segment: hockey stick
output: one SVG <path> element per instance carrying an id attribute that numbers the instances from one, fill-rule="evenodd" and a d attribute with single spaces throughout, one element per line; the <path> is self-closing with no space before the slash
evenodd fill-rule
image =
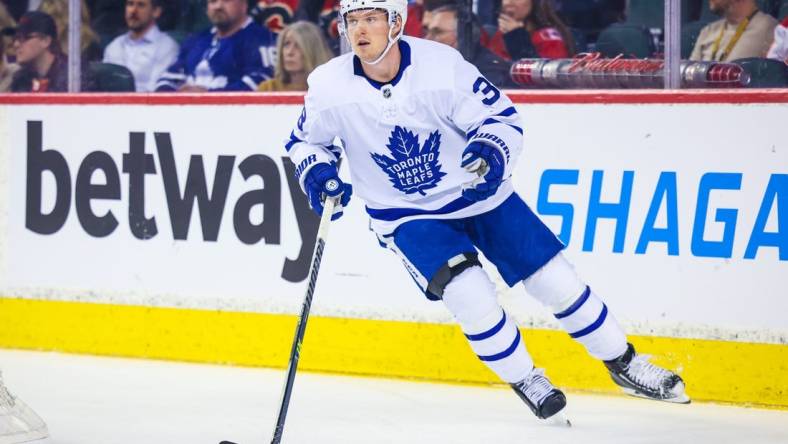
<path id="1" fill-rule="evenodd" d="M 340 197 L 326 198 L 316 238 L 316 242 L 307 290 L 305 296 L 291 351 L 286 381 L 283 389 L 280 406 L 271 444 L 279 444 L 281 440 L 288 408 L 300 355 L 301 347 L 312 302 L 325 244 L 336 202 Z"/>

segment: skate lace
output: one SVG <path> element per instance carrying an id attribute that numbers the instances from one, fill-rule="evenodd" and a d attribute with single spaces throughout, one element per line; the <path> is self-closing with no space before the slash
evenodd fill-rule
<path id="1" fill-rule="evenodd" d="M 544 370 L 542 369 L 535 369 L 528 377 L 519 383 L 517 385 L 521 392 L 536 406 L 540 406 L 542 402 L 551 392 L 554 388 L 552 384 L 543 376 Z"/>
<path id="2" fill-rule="evenodd" d="M 659 390 L 660 393 L 664 392 L 664 387 L 663 383 L 671 376 L 670 372 L 655 365 L 649 362 L 650 355 L 637 355 L 631 362 L 627 372 L 631 379 L 643 386 L 655 390 Z"/>

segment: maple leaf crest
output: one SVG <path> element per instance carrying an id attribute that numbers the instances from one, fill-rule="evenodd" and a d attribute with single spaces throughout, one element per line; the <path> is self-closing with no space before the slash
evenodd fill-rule
<path id="1" fill-rule="evenodd" d="M 396 126 L 390 135 L 387 147 L 392 157 L 383 154 L 371 153 L 371 157 L 382 170 L 387 174 L 390 181 L 396 189 L 406 194 L 418 193 L 425 196 L 425 191 L 436 187 L 446 173 L 442 172 L 440 163 L 438 162 L 441 136 L 437 130 L 430 133 L 424 145 L 420 145 L 418 135 L 403 127 Z"/>

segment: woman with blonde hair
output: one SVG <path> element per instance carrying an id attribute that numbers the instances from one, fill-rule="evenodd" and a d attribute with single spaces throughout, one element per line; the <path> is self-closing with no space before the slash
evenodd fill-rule
<path id="1" fill-rule="evenodd" d="M 258 91 L 307 91 L 307 78 L 315 68 L 331 59 L 333 54 L 324 40 L 321 29 L 311 22 L 303 21 L 297 21 L 288 26 L 279 34 L 277 46 L 277 61 L 275 69 L 274 78 L 263 82 L 258 87 Z"/>
<path id="2" fill-rule="evenodd" d="M 81 0 L 81 53 L 83 61 L 96 61 L 102 59 L 102 53 L 99 36 L 90 26 L 91 18 L 85 0 Z M 61 48 L 62 54 L 68 54 L 68 31 L 69 27 L 68 0 L 42 0 L 38 10 L 49 14 L 54 20 L 57 28 L 58 38 Z"/>

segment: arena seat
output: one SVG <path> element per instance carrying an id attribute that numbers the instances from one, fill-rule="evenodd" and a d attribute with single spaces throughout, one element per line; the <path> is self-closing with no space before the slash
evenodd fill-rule
<path id="1" fill-rule="evenodd" d="M 109 63 L 97 62 L 92 62 L 89 66 L 89 76 L 95 81 L 91 92 L 135 92 L 135 83 L 133 75 L 129 69 L 124 66 Z"/>
<path id="2" fill-rule="evenodd" d="M 607 57 L 613 57 L 619 54 L 644 58 L 652 56 L 655 51 L 653 40 L 649 29 L 641 25 L 634 25 L 622 23 L 614 23 L 599 34 L 595 49 Z"/>

